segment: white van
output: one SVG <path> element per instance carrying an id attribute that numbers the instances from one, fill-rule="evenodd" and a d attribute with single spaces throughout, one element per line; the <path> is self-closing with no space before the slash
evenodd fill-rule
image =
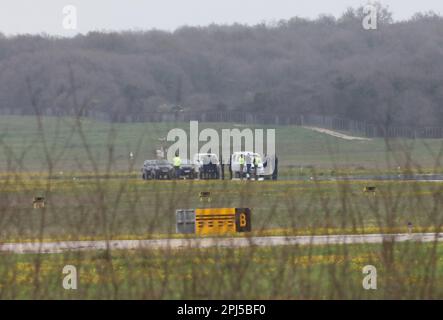
<path id="1" fill-rule="evenodd" d="M 246 152 L 236 152 L 231 155 L 231 167 L 232 173 L 234 178 L 240 178 L 240 157 L 242 154 L 245 160 L 245 164 L 243 170 L 243 175 L 246 179 L 252 177 L 255 172 L 255 167 L 253 161 L 254 157 L 260 157 L 261 161 L 258 165 L 257 171 L 257 175 L 260 179 L 264 177 L 265 171 L 263 165 L 263 158 L 257 153 L 245 151 Z M 250 175 L 248 178 L 247 174 L 247 157 L 251 158 L 250 159 L 251 165 Z"/>

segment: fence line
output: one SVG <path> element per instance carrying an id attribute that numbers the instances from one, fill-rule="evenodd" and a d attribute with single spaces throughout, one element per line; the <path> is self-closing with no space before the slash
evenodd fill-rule
<path id="1" fill-rule="evenodd" d="M 198 112 L 194 111 L 178 112 L 162 112 L 144 113 L 133 115 L 111 115 L 108 113 L 90 110 L 84 116 L 95 120 L 107 122 L 135 123 L 146 122 L 188 122 L 192 120 L 203 122 L 225 122 L 255 125 L 285 125 L 308 126 L 319 127 L 332 130 L 349 132 L 355 135 L 371 138 L 380 137 L 388 137 L 393 138 L 397 137 L 410 138 L 427 138 L 436 139 L 443 138 L 443 127 L 418 127 L 396 126 L 385 126 L 364 121 L 354 120 L 331 116 L 310 114 L 284 114 L 262 113 L 231 111 L 210 111 Z M 19 110 L 0 109 L 0 115 L 33 115 L 24 113 Z M 73 114 L 44 110 L 41 115 L 48 116 L 68 116 Z"/>

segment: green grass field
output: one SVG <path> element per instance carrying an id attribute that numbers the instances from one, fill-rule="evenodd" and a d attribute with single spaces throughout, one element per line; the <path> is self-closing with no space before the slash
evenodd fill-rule
<path id="1" fill-rule="evenodd" d="M 0 256 L 0 299 L 282 299 L 443 299 L 443 288 L 440 284 L 443 280 L 443 245 L 405 243 L 399 244 L 308 247 L 281 247 L 267 248 L 176 250 L 155 251 L 145 250 L 79 253 L 51 255 L 14 255 Z M 62 272 L 64 265 L 72 265 L 77 267 L 78 290 L 65 290 L 61 285 L 64 276 Z M 377 267 L 377 290 L 365 290 L 362 285 L 365 275 L 361 272 L 366 264 Z"/>
<path id="2" fill-rule="evenodd" d="M 93 172 L 97 169 L 104 171 L 109 170 L 123 172 L 138 170 L 144 159 L 155 158 L 155 151 L 162 143 L 157 139 L 165 137 L 171 128 L 189 129 L 189 123 L 166 123 L 112 124 L 86 120 L 77 121 L 70 118 L 53 118 L 47 117 L 40 120 L 36 117 L 2 116 L 0 120 L 0 171 L 39 172 L 47 172 L 49 168 L 54 172 L 64 171 L 71 172 Z M 347 141 L 299 127 L 289 126 L 272 127 L 250 126 L 250 128 L 276 129 L 276 151 L 282 167 L 294 168 L 297 174 L 302 167 L 306 171 L 312 168 L 349 171 L 381 171 L 396 170 L 400 166 L 402 170 L 411 169 L 429 172 L 441 172 L 440 155 L 443 144 L 441 140 L 420 140 L 392 139 L 388 141 L 377 139 L 370 141 Z M 246 128 L 246 125 L 202 123 L 198 125 L 200 130 L 209 127 L 219 130 L 224 129 Z M 135 152 L 135 162 L 129 161 L 129 152 Z"/>
<path id="3" fill-rule="evenodd" d="M 406 233 L 408 221 L 412 223 L 414 232 L 440 232 L 443 224 L 443 182 L 395 181 L 333 181 L 310 179 L 310 177 L 356 174 L 441 173 L 442 168 L 440 164 L 441 140 L 375 139 L 371 141 L 347 141 L 298 127 L 276 127 L 276 139 L 282 179 L 278 181 L 142 181 L 139 172 L 143 160 L 153 158 L 162 138 L 173 127 L 187 128 L 189 124 L 111 124 L 62 118 L 3 117 L 0 121 L 0 242 L 11 242 L 104 239 L 140 239 L 181 237 L 175 233 L 175 210 L 204 207 L 247 207 L 252 209 L 252 233 L 245 236 L 347 234 L 374 233 Z M 39 255 L 0 254 L 0 299 L 129 299 L 276 299 L 443 298 L 441 244 L 435 243 L 421 244 L 413 241 L 399 244 L 300 246 L 263 248 L 221 249 L 105 251 Z M 63 265 L 74 264 L 79 270 L 79 290 L 66 292 L 61 286 Z M 379 289 L 372 291 L 362 289 L 362 267 L 368 264 L 376 265 L 379 275 Z M 47 203 L 45 209 L 32 209 L 32 199 L 37 196 L 45 196 Z M 232 124 L 207 124 L 200 124 L 200 129 L 210 126 L 219 129 L 242 128 Z M 200 202 L 200 191 L 211 191 L 211 203 Z M 362 192 L 365 186 L 377 186 L 376 194 Z M 129 160 L 129 152 L 135 152 L 135 161 Z"/>
<path id="4" fill-rule="evenodd" d="M 364 187 L 375 183 L 362 181 L 346 182 L 318 181 L 272 181 L 264 182 L 230 181 L 145 181 L 135 178 L 89 179 L 41 179 L 22 176 L 0 181 L 1 201 L 0 239 L 7 240 L 46 239 L 121 238 L 143 238 L 175 236 L 175 210 L 204 207 L 225 207 L 252 208 L 254 232 L 272 235 L 288 234 L 360 233 L 383 232 L 407 232 L 407 222 L 412 222 L 418 231 L 432 231 L 439 228 L 443 222 L 441 207 L 443 196 L 443 184 L 431 182 L 376 182 L 378 190 L 375 195 L 362 192 Z M 37 195 L 46 196 L 47 206 L 43 209 L 32 209 L 32 198 Z M 199 196 L 200 191 L 211 191 L 211 203 L 201 203 Z"/>

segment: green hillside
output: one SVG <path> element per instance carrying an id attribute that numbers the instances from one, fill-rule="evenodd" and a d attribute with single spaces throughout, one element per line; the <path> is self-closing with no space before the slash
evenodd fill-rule
<path id="1" fill-rule="evenodd" d="M 155 157 L 155 151 L 161 144 L 160 139 L 165 137 L 171 128 L 182 128 L 188 131 L 189 123 L 159 123 L 113 124 L 82 119 L 81 124 L 70 118 L 42 118 L 40 123 L 36 117 L 1 116 L 0 121 L 0 171 L 45 172 L 51 167 L 55 172 L 64 171 L 92 171 L 97 167 L 100 171 L 107 169 L 121 172 L 137 170 L 144 160 Z M 439 165 L 439 152 L 443 145 L 441 140 L 418 140 L 394 139 L 387 141 L 380 139 L 369 141 L 350 141 L 294 126 L 276 126 L 276 150 L 282 166 L 298 171 L 311 166 L 324 170 L 338 168 L 346 170 L 397 170 L 398 166 L 405 168 L 409 164 L 415 169 L 423 168 L 429 171 Z M 243 128 L 247 126 L 223 123 L 199 123 L 200 130 L 209 127 L 219 130 L 225 129 Z M 133 163 L 129 159 L 129 152 L 136 154 Z M 266 127 L 252 126 L 249 128 L 272 128 Z"/>

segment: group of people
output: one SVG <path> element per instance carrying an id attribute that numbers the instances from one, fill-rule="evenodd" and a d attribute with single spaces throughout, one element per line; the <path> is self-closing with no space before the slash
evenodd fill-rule
<path id="1" fill-rule="evenodd" d="M 240 171 L 240 178 L 242 181 L 245 177 L 246 172 L 246 178 L 249 179 L 253 173 L 256 180 L 258 180 L 258 176 L 257 171 L 262 161 L 261 156 L 248 153 L 245 155 L 241 154 L 239 159 Z M 179 177 L 182 163 L 182 161 L 178 154 L 176 154 L 172 161 L 176 176 Z M 221 164 L 221 176 L 224 180 L 224 164 Z M 231 176 L 232 180 L 232 172 L 231 163 L 229 163 L 229 169 Z M 246 165 L 246 170 L 244 169 Z"/>

